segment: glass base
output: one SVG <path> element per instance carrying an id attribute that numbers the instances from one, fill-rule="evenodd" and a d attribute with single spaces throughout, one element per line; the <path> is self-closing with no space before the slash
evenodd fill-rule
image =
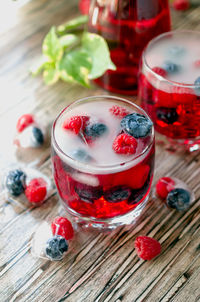
<path id="1" fill-rule="evenodd" d="M 194 139 L 176 139 L 168 138 L 161 134 L 157 132 L 156 138 L 156 142 L 158 145 L 165 144 L 167 150 L 172 152 L 185 151 L 192 152 L 200 150 L 200 137 L 198 137 Z"/>
<path id="2" fill-rule="evenodd" d="M 84 225 L 85 228 L 89 228 L 89 227 L 107 230 L 111 230 L 123 225 L 128 225 L 132 224 L 136 222 L 136 219 L 141 213 L 149 199 L 149 194 L 148 194 L 143 202 L 137 206 L 134 210 L 126 214 L 119 216 L 106 219 L 98 219 L 91 217 L 86 217 L 79 215 L 79 214 L 68 207 L 66 205 L 61 199 L 61 201 L 65 209 L 71 217 L 74 222 L 78 224 Z"/>

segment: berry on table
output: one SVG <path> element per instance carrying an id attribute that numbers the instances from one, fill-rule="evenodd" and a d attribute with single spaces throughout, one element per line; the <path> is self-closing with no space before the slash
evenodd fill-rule
<path id="1" fill-rule="evenodd" d="M 43 144 L 44 142 L 44 136 L 40 128 L 34 127 L 32 129 L 33 140 L 35 144 L 36 145 L 38 146 Z"/>
<path id="2" fill-rule="evenodd" d="M 117 117 L 122 118 L 131 113 L 125 108 L 120 106 L 114 105 L 110 108 L 109 107 L 109 112 L 113 115 Z"/>
<path id="3" fill-rule="evenodd" d="M 35 122 L 34 121 L 33 115 L 29 114 L 25 114 L 23 115 L 18 119 L 17 123 L 16 128 L 18 132 L 22 132 L 26 127 Z"/>
<path id="4" fill-rule="evenodd" d="M 156 192 L 159 197 L 163 199 L 165 199 L 170 191 L 174 189 L 175 182 L 172 178 L 168 177 L 164 177 L 160 178 L 156 184 Z"/>
<path id="5" fill-rule="evenodd" d="M 166 77 L 167 75 L 167 71 L 164 69 L 160 67 L 154 67 L 152 70 L 159 75 L 163 77 Z"/>
<path id="6" fill-rule="evenodd" d="M 7 175 L 5 184 L 7 189 L 11 195 L 12 194 L 14 196 L 18 196 L 23 192 L 24 192 L 26 185 L 25 186 L 26 177 L 25 173 L 21 170 L 17 169 L 15 170 L 9 171 L 8 175 Z"/>
<path id="7" fill-rule="evenodd" d="M 151 130 L 153 125 L 150 119 L 143 115 L 138 113 L 133 113 L 124 117 L 121 122 L 121 126 L 124 131 L 130 135 L 136 138 L 140 138 L 145 137 L 149 134 Z"/>
<path id="8" fill-rule="evenodd" d="M 160 254 L 161 250 L 161 246 L 159 242 L 153 238 L 146 236 L 140 236 L 136 238 L 135 243 L 134 243 L 137 254 L 141 259 L 146 260 L 150 260 Z"/>
<path id="9" fill-rule="evenodd" d="M 168 73 L 175 73 L 179 71 L 180 70 L 180 66 L 170 61 L 165 61 L 163 67 L 166 71 Z"/>
<path id="10" fill-rule="evenodd" d="M 73 238 L 74 234 L 73 228 L 71 223 L 67 218 L 63 217 L 56 217 L 53 221 L 51 225 L 51 228 L 53 235 L 59 235 L 68 240 Z"/>
<path id="11" fill-rule="evenodd" d="M 45 198 L 47 193 L 47 185 L 46 181 L 42 178 L 35 178 L 31 180 L 27 186 L 25 192 L 25 194 L 28 200 L 32 203 L 38 203 L 44 201 Z"/>
<path id="12" fill-rule="evenodd" d="M 176 111 L 176 108 L 172 108 L 158 107 L 156 111 L 156 115 L 158 120 L 160 120 L 165 123 L 168 124 L 172 124 L 176 122 L 177 121 L 179 116 L 178 115 Z"/>
<path id="13" fill-rule="evenodd" d="M 123 186 L 116 186 L 118 187 L 113 187 L 113 188 L 106 191 L 105 190 L 104 197 L 108 202 L 115 203 L 120 202 L 129 198 L 131 194 L 131 189 L 129 187 Z"/>
<path id="14" fill-rule="evenodd" d="M 135 154 L 137 146 L 137 142 L 135 138 L 132 136 L 125 133 L 118 135 L 115 139 L 113 143 L 112 147 L 115 152 L 115 153 L 128 155 Z"/>
<path id="15" fill-rule="evenodd" d="M 173 5 L 173 7 L 175 10 L 184 11 L 188 9 L 189 9 L 190 5 L 190 4 L 189 0 L 174 0 Z"/>
<path id="16" fill-rule="evenodd" d="M 65 130 L 69 130 L 73 132 L 74 134 L 78 135 L 80 131 L 82 131 L 85 127 L 86 124 L 89 119 L 89 117 L 87 116 L 73 116 L 71 117 L 66 119 L 63 124 L 62 126 Z"/>
<path id="17" fill-rule="evenodd" d="M 87 137 L 96 138 L 101 136 L 108 131 L 108 129 L 106 125 L 102 123 L 96 123 L 92 124 L 88 124 L 85 128 L 84 131 L 84 133 Z"/>
<path id="18" fill-rule="evenodd" d="M 66 239 L 61 236 L 56 235 L 49 239 L 48 240 L 46 244 L 46 250 L 45 248 L 46 256 L 51 260 L 60 260 L 63 258 L 63 254 L 68 251 L 68 244 L 66 240 Z"/>
<path id="19" fill-rule="evenodd" d="M 189 208 L 190 204 L 191 196 L 190 192 L 182 188 L 175 188 L 168 193 L 167 198 L 167 205 L 170 207 L 175 209 L 179 211 L 183 211 Z"/>

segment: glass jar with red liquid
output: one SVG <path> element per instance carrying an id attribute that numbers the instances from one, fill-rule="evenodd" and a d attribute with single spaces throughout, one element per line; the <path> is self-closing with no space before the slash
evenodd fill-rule
<path id="1" fill-rule="evenodd" d="M 156 36 L 162 33 L 170 30 L 170 17 L 168 0 L 93 0 L 90 7 L 89 16 L 88 30 L 98 34 L 105 38 L 108 44 L 110 50 L 111 58 L 117 68 L 115 71 L 109 70 L 101 77 L 96 80 L 96 82 L 105 89 L 117 93 L 133 95 L 137 93 L 137 80 L 139 63 L 142 52 L 147 43 Z"/>
<path id="2" fill-rule="evenodd" d="M 73 103 L 63 110 L 57 118 L 54 123 L 52 131 L 52 153 L 53 173 L 56 186 L 61 200 L 66 210 L 79 221 L 88 223 L 93 226 L 102 227 L 112 227 L 124 224 L 132 223 L 141 212 L 147 202 L 150 191 L 153 176 L 155 148 L 154 141 L 154 130 L 153 125 L 149 117 L 141 108 L 130 102 L 120 98 L 108 96 L 95 96 L 82 99 Z"/>

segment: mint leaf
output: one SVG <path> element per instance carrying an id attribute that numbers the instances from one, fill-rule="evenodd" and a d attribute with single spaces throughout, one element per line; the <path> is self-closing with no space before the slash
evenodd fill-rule
<path id="1" fill-rule="evenodd" d="M 76 29 L 81 26 L 87 24 L 88 20 L 88 16 L 84 15 L 80 16 L 65 23 L 59 26 L 58 27 L 57 29 L 58 33 L 62 34 L 63 32 L 72 30 Z"/>
<path id="2" fill-rule="evenodd" d="M 60 44 L 61 46 L 66 48 L 67 47 L 72 46 L 78 43 L 80 39 L 74 34 L 67 34 L 65 35 L 60 38 L 59 39 Z"/>
<path id="3" fill-rule="evenodd" d="M 88 76 L 90 71 L 92 67 L 91 59 L 87 52 L 81 49 L 78 49 L 66 54 L 60 62 L 59 67 L 60 72 L 61 70 L 62 77 L 64 80 L 65 78 L 66 82 L 68 77 L 72 82 L 73 80 L 80 84 L 84 86 L 89 87 L 89 83 Z"/>
<path id="4" fill-rule="evenodd" d="M 43 42 L 42 48 L 44 56 L 48 58 L 48 60 L 53 62 L 57 61 L 61 58 L 63 54 L 63 50 L 59 40 L 56 34 L 56 30 L 55 27 L 52 27 L 48 34 L 46 36 Z"/>
<path id="5" fill-rule="evenodd" d="M 92 68 L 89 74 L 89 79 L 93 79 L 97 78 L 103 74 L 107 69 L 116 70 L 116 67 L 111 60 L 110 55 L 109 49 L 106 42 L 105 41 L 102 37 L 96 34 L 86 32 L 86 33 L 83 34 L 82 42 L 82 46 L 84 50 L 88 53 L 92 60 Z"/>
<path id="6" fill-rule="evenodd" d="M 39 75 L 42 71 L 43 69 L 48 68 L 53 64 L 51 63 L 49 63 L 47 58 L 43 56 L 30 68 L 30 72 L 31 72 L 33 76 L 35 76 Z"/>
<path id="7" fill-rule="evenodd" d="M 43 74 L 44 80 L 47 85 L 51 85 L 57 82 L 59 78 L 60 74 L 59 71 L 52 67 L 51 68 L 44 70 Z"/>

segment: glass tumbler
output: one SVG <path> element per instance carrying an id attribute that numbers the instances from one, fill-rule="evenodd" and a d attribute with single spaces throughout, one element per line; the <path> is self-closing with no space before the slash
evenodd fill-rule
<path id="1" fill-rule="evenodd" d="M 52 130 L 52 153 L 53 175 L 61 201 L 68 213 L 75 216 L 76 220 L 87 223 L 93 226 L 102 227 L 114 227 L 119 225 L 132 223 L 144 207 L 148 199 L 153 176 L 155 147 L 154 146 L 154 133 L 153 124 L 146 113 L 139 107 L 127 100 L 116 97 L 108 96 L 95 96 L 85 98 L 72 103 L 61 112 L 54 122 Z M 139 118 L 139 123 L 143 120 L 146 125 L 145 132 L 139 134 L 140 128 L 136 128 L 136 138 L 128 134 L 122 126 L 132 118 Z"/>
<path id="2" fill-rule="evenodd" d="M 170 30 L 170 16 L 168 0 L 93 0 L 90 7 L 89 16 L 88 30 L 98 34 L 105 38 L 108 44 L 112 60 L 117 68 L 115 71 L 109 70 L 101 77 L 96 80 L 96 83 L 105 89 L 117 93 L 129 95 L 133 95 L 137 93 L 137 82 L 139 63 L 142 52 L 147 43 L 156 36 L 162 33 Z"/>
<path id="3" fill-rule="evenodd" d="M 181 145 L 190 151 L 199 149 L 200 145 L 200 51 L 200 33 L 192 31 L 175 31 L 160 35 L 152 40 L 144 50 L 139 78 L 139 96 L 142 106 L 153 120 L 155 128 L 159 133 L 167 137 L 174 147 Z"/>

